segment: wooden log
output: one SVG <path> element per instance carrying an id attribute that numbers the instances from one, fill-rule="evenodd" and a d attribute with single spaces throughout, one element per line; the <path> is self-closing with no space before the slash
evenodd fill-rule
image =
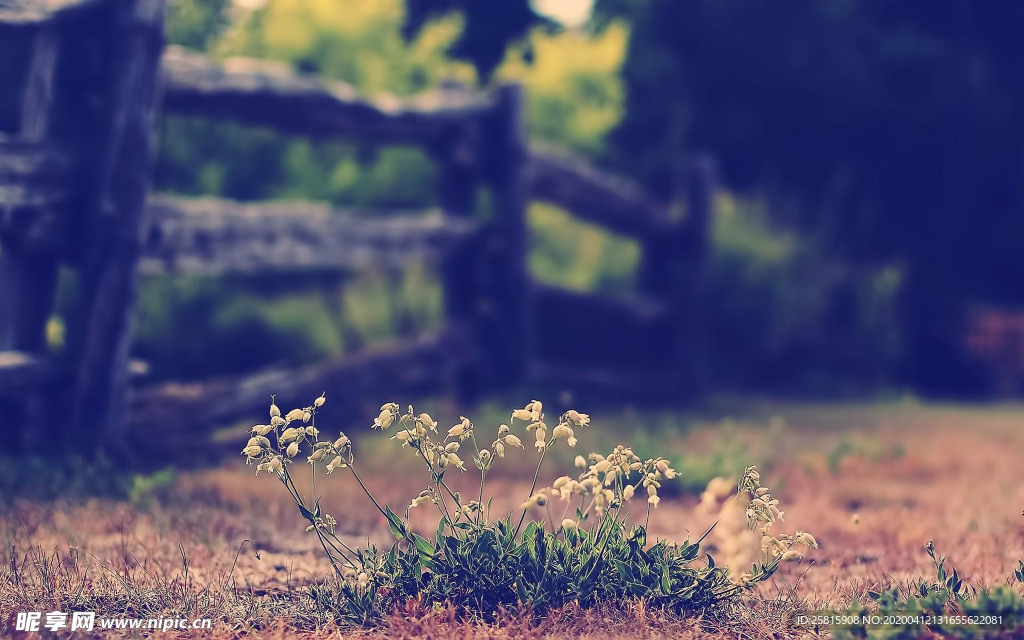
<path id="1" fill-rule="evenodd" d="M 20 183 L 21 191 L 20 202 L 11 201 L 0 206 L 0 239 L 4 243 L 0 258 L 0 350 L 41 351 L 45 345 L 45 328 L 52 304 L 58 269 L 57 256 L 45 250 L 47 231 L 57 236 L 55 215 L 32 216 L 33 210 L 23 206 L 40 195 L 40 185 L 24 180 Z M 53 85 L 59 43 L 54 29 L 46 28 L 36 34 L 28 71 L 21 113 L 19 143 L 28 151 L 40 151 L 49 127 L 54 101 Z M 0 174 L 5 167 L 10 172 L 30 170 L 21 177 L 38 176 L 39 168 L 48 166 L 37 155 L 33 159 L 30 154 L 13 154 L 0 161 Z"/>
<path id="2" fill-rule="evenodd" d="M 185 384 L 166 384 L 141 389 L 133 396 L 131 408 L 131 440 L 133 449 L 141 452 L 185 450 L 200 453 L 213 428 L 241 422 L 265 423 L 272 394 L 281 408 L 307 405 L 326 390 L 328 402 L 325 408 L 323 425 L 348 424 L 357 415 L 374 417 L 381 403 L 445 391 L 446 377 L 443 373 L 450 363 L 473 357 L 475 343 L 466 327 L 450 327 L 440 333 L 373 349 L 357 355 L 337 358 L 309 366 L 283 366 L 252 375 Z M 239 451 L 244 443 L 230 443 Z"/>
<path id="3" fill-rule="evenodd" d="M 626 179 L 600 170 L 582 159 L 535 145 L 530 149 L 529 170 L 529 190 L 533 198 L 552 202 L 580 218 L 624 235 L 644 239 L 664 233 L 671 223 L 667 208 L 653 200 L 638 186 Z"/>
<path id="4" fill-rule="evenodd" d="M 526 262 L 527 239 L 526 210 L 529 198 L 528 167 L 528 153 L 523 115 L 523 91 L 520 85 L 508 85 L 500 89 L 498 107 L 487 122 L 488 139 L 485 162 L 494 202 L 494 214 L 480 245 L 481 289 L 486 292 L 479 311 L 479 323 L 482 348 L 488 359 L 489 380 L 499 387 L 506 387 L 529 375 L 527 368 L 532 348 L 530 301 L 530 283 Z"/>
<path id="5" fill-rule="evenodd" d="M 433 149 L 434 158 L 439 166 L 438 190 L 442 209 L 450 220 L 464 223 L 474 220 L 476 214 L 475 197 L 480 178 L 479 171 L 482 132 L 479 123 L 470 121 L 457 128 Z M 480 311 L 482 289 L 480 255 L 481 240 L 486 236 L 477 224 L 477 232 L 445 256 L 440 266 L 440 273 L 446 321 L 452 324 L 464 324 L 479 340 L 477 317 Z M 477 401 L 483 392 L 480 362 L 475 360 L 465 360 L 452 370 L 453 395 L 460 404 L 469 405 Z"/>
<path id="6" fill-rule="evenodd" d="M 214 198 L 184 198 L 160 196 L 150 200 L 141 267 L 145 273 L 168 272 L 209 275 L 230 272 L 249 272 L 273 269 L 356 269 L 374 266 L 394 267 L 412 258 L 430 258 L 443 254 L 472 234 L 477 225 L 466 219 L 444 219 L 439 212 L 379 216 L 361 215 L 357 212 L 336 210 L 323 203 L 283 202 L 244 203 Z"/>
<path id="7" fill-rule="evenodd" d="M 482 116 L 492 109 L 492 100 L 488 95 L 458 90 L 441 90 L 406 99 L 380 95 L 372 100 L 362 96 L 349 84 L 296 74 L 287 65 L 277 62 L 244 58 L 229 58 L 222 63 L 178 47 L 169 47 L 162 61 L 167 80 L 165 107 L 170 112 L 216 118 L 225 118 L 252 125 L 267 126 L 289 134 L 319 137 L 342 136 L 380 143 L 435 144 L 449 134 L 451 127 Z"/>
<path id="8" fill-rule="evenodd" d="M 108 102 L 100 128 L 105 134 L 103 146 L 94 150 L 97 183 L 88 203 L 84 242 L 88 248 L 82 271 L 83 306 L 81 351 L 78 355 L 70 435 L 81 443 L 93 446 L 98 443 L 115 446 L 123 442 L 128 394 L 129 356 L 146 198 L 152 168 L 156 113 L 160 95 L 159 70 L 163 41 L 164 0 L 126 0 L 116 5 L 109 33 L 110 42 Z"/>
<path id="9" fill-rule="evenodd" d="M 100 4 L 101 0 L 0 0 L 0 28 L 7 27 L 34 27 L 73 15 L 81 10 Z"/>

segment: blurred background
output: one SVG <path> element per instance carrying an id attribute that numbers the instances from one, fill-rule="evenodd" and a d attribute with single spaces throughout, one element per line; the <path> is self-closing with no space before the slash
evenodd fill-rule
<path id="1" fill-rule="evenodd" d="M 524 85 L 529 139 L 558 145 L 639 182 L 665 203 L 678 194 L 675 173 L 689 153 L 711 153 L 720 175 L 701 305 L 705 377 L 709 388 L 830 397 L 910 388 L 926 394 L 973 396 L 1020 392 L 1022 316 L 1024 156 L 1024 83 L 1016 68 L 1023 52 L 1014 32 L 1022 17 L 1017 3 L 795 3 L 632 0 L 511 0 L 499 3 L 411 0 L 325 2 L 176 0 L 169 5 L 168 41 L 218 56 L 241 55 L 284 60 L 298 70 L 343 80 L 366 94 L 413 94 L 455 80 L 469 87 L 516 81 Z M 428 275 L 412 269 L 395 279 L 368 273 L 345 283 L 341 310 L 330 303 L 337 291 L 291 279 L 268 299 L 266 281 L 152 278 L 142 286 L 135 351 L 158 378 L 191 378 L 250 370 L 288 356 L 311 361 L 439 322 L 440 296 Z M 301 198 L 350 205 L 416 207 L 438 203 L 431 160 L 409 148 L 365 148 L 341 142 L 298 140 L 264 131 L 170 115 L 163 123 L 155 177 L 156 190 L 242 199 Z M 539 281 L 581 290 L 623 294 L 635 289 L 640 248 L 626 239 L 581 223 L 552 205 L 529 204 L 529 273 Z M 972 333 L 986 333 L 980 345 L 970 342 Z"/>
<path id="2" fill-rule="evenodd" d="M 178 385 L 337 361 L 440 330 L 468 288 L 491 287 L 517 301 L 497 315 L 524 313 L 522 328 L 485 320 L 479 342 L 484 353 L 523 349 L 531 356 L 502 355 L 488 385 L 476 384 L 478 369 L 450 372 L 452 385 L 423 392 L 477 401 L 507 392 L 582 398 L 580 382 L 601 365 L 635 381 L 660 379 L 659 399 L 693 405 L 722 393 L 821 399 L 879 398 L 903 395 L 980 400 L 1018 396 L 1024 389 L 1024 76 L 1020 75 L 1022 5 L 1008 1 L 726 3 L 706 0 L 169 0 L 165 31 L 170 53 L 184 60 L 197 51 L 215 63 L 241 56 L 272 61 L 293 78 L 344 82 L 369 102 L 415 104 L 416 96 L 438 91 L 458 102 L 497 97 L 504 86 L 519 85 L 526 147 L 554 151 L 552 164 L 532 164 L 534 182 L 571 163 L 583 163 L 593 181 L 630 192 L 617 223 L 601 225 L 579 218 L 552 198 L 523 198 L 522 258 L 527 280 L 556 293 L 531 298 L 500 265 L 414 258 L 395 265 L 363 260 L 358 268 L 202 273 L 144 270 L 138 287 L 129 357 L 139 386 Z M 437 147 L 380 143 L 371 136 L 291 135 L 289 131 L 159 106 L 159 135 L 153 151 L 152 191 L 164 197 L 214 197 L 231 202 L 319 202 L 378 221 L 396 210 L 449 209 L 452 177 L 439 168 Z M 41 352 L 58 359 L 81 348 L 76 319 L 82 280 L 66 269 L 59 275 Z M 516 196 L 502 163 L 482 155 L 465 174 L 491 186 L 454 199 L 484 226 L 505 215 Z M 0 85 L 14 88 L 25 81 L 31 38 L 14 29 L 3 40 Z M 596 397 L 624 407 L 644 397 L 613 379 L 594 374 Z M 0 108 L 4 132 L 26 127 L 22 103 L 13 90 Z M 559 349 L 576 371 L 560 376 L 534 365 L 533 355 Z M 636 202 L 665 215 L 667 232 L 628 233 L 649 215 Z M 649 302 L 667 302 L 668 311 L 651 324 L 633 322 Z M 172 74 L 170 95 L 185 105 L 183 73 Z M 498 273 L 493 282 L 456 275 L 476 269 Z M 504 125 L 484 118 L 478 135 L 487 138 Z M 490 258 L 500 263 L 517 253 L 501 250 Z M 372 405 L 391 397 L 359 398 Z"/>

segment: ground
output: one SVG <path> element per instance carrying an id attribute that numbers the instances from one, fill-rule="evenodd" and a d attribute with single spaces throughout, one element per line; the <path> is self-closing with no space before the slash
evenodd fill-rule
<path id="1" fill-rule="evenodd" d="M 821 545 L 800 562 L 791 564 L 749 597 L 743 618 L 731 626 L 673 619 L 632 604 L 621 613 L 581 612 L 570 608 L 536 626 L 518 615 L 488 626 L 456 620 L 452 612 L 403 611 L 377 632 L 343 628 L 342 635 L 394 637 L 693 637 L 710 633 L 722 636 L 798 637 L 812 633 L 782 620 L 786 612 L 846 605 L 870 589 L 935 575 L 924 545 L 930 540 L 969 583 L 983 588 L 1005 584 L 1024 554 L 1024 484 L 1019 477 L 1024 446 L 1024 409 L 1013 406 L 977 408 L 927 405 L 911 402 L 846 405 L 784 404 L 745 400 L 723 403 L 735 417 L 722 419 L 725 409 L 710 409 L 699 417 L 627 412 L 596 418 L 592 433 L 581 433 L 581 450 L 623 439 L 675 460 L 685 479 L 676 495 L 665 498 L 651 517 L 651 535 L 675 541 L 700 536 L 718 513 L 699 506 L 699 487 L 715 474 L 738 476 L 747 460 L 763 468 L 762 481 L 783 501 L 785 531 L 810 530 Z M 317 623 L 318 613 L 296 606 L 302 588 L 326 575 L 330 568 L 279 483 L 232 458 L 218 468 L 177 473 L 171 482 L 120 501 L 98 497 L 50 502 L 14 500 L 0 511 L 4 566 L 0 571 L 0 623 L 11 633 L 16 611 L 50 611 L 85 603 L 112 616 L 140 608 L 186 618 L 213 617 L 213 638 L 249 634 L 290 637 L 300 631 L 313 636 L 338 637 L 337 625 Z M 380 500 L 401 508 L 425 483 L 406 455 L 376 433 L 357 439 L 357 461 Z M 317 480 L 325 510 L 337 516 L 340 528 L 355 544 L 389 539 L 386 526 L 349 476 Z M 508 471 L 493 474 L 494 511 L 513 509 L 527 494 L 532 453 L 509 452 Z M 721 558 L 722 537 L 712 533 L 707 550 Z M 413 523 L 429 528 L 429 511 L 414 512 Z M 549 481 L 564 471 L 554 464 L 541 477 Z M 574 452 L 552 457 L 560 466 L 570 462 Z"/>

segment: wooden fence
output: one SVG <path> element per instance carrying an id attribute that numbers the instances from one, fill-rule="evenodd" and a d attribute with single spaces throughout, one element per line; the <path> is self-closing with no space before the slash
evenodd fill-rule
<path id="1" fill-rule="evenodd" d="M 273 392 L 285 404 L 306 401 L 328 388 L 334 406 L 360 407 L 371 400 L 445 391 L 468 399 L 489 389 L 532 380 L 574 391 L 687 398 L 696 390 L 697 298 L 706 247 L 712 185 L 710 163 L 699 159 L 688 164 L 685 215 L 678 215 L 634 185 L 566 155 L 528 146 L 524 131 L 522 88 L 512 85 L 484 93 L 448 88 L 410 99 L 360 97 L 349 85 L 297 74 L 275 62 L 236 59 L 219 62 L 176 47 L 163 48 L 162 0 L 0 0 L 0 43 L 25 55 L 24 75 L 2 92 L 21 97 L 10 122 L 0 122 L 0 407 L 7 416 L 0 437 L 13 446 L 34 449 L 58 438 L 156 451 L 181 445 L 193 449 L 211 426 L 259 417 Z M 280 368 L 239 378 L 145 386 L 132 383 L 128 357 L 138 272 L 218 274 L 286 269 L 348 270 L 401 263 L 413 256 L 437 261 L 444 291 L 444 326 L 430 335 L 306 367 Z M 320 204 L 275 202 L 241 203 L 218 199 L 147 195 L 159 110 L 269 127 L 290 135 L 420 146 L 438 164 L 440 210 L 367 217 Z M 542 286 L 528 277 L 526 208 L 531 200 L 548 200 L 584 220 L 637 240 L 644 249 L 637 294 L 630 298 L 607 298 Z M 80 295 L 63 356 L 47 356 L 45 332 L 60 269 L 77 274 Z M 476 212 L 476 191 L 481 184 L 491 190 L 493 205 L 489 217 Z"/>

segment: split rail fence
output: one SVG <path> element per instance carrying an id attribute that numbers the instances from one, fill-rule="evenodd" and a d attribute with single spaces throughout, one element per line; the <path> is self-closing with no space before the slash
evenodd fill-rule
<path id="1" fill-rule="evenodd" d="M 446 392 L 467 399 L 493 388 L 535 382 L 559 389 L 634 397 L 689 398 L 697 390 L 698 298 L 712 195 L 712 169 L 707 159 L 692 160 L 687 167 L 684 216 L 628 181 L 602 171 L 579 159 L 529 146 L 524 131 L 523 90 L 514 84 L 486 92 L 449 88 L 408 99 L 363 97 L 346 84 L 298 74 L 274 62 L 240 59 L 219 61 L 163 43 L 163 0 L 0 0 L 0 55 L 19 61 L 13 74 L 0 75 L 0 92 L 17 100 L 0 105 L 0 401 L 2 440 L 14 450 L 36 450 L 56 441 L 126 447 L 155 452 L 178 446 L 196 451 L 212 427 L 259 417 L 273 392 L 287 406 L 330 390 L 333 407 L 364 407 L 369 400 Z M 148 385 L 132 379 L 129 355 L 138 273 L 218 275 L 276 270 L 357 270 L 372 265 L 397 265 L 410 258 L 435 260 L 444 290 L 444 325 L 432 334 L 308 366 L 207 381 Z M 419 145 L 438 164 L 440 210 L 369 216 L 314 203 L 270 202 L 249 203 L 148 193 L 158 123 L 161 112 L 234 121 L 316 139 L 341 138 L 368 144 Z M 532 199 L 555 203 L 580 219 L 637 240 L 644 249 L 636 296 L 615 298 L 568 291 L 532 282 L 527 271 L 527 207 Z M 66 318 L 68 347 L 60 357 L 48 353 L 45 333 L 61 271 L 77 278 L 75 316 Z M 486 216 L 477 210 L 477 189 L 488 187 L 493 205 Z"/>

